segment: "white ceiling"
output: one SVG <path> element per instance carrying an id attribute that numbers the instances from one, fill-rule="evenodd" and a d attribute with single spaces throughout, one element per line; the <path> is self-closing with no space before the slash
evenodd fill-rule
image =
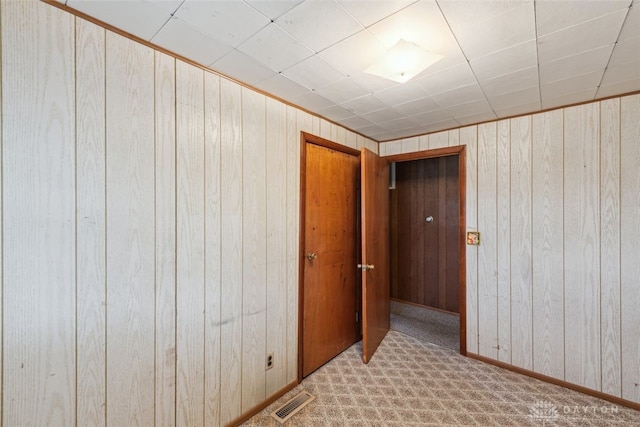
<path id="1" fill-rule="evenodd" d="M 310 111 L 378 141 L 390 140 L 640 90 L 640 0 L 245 0 L 59 0 L 69 6 L 159 46 Z M 401 38 L 446 57 L 407 83 L 401 84 L 366 74 L 362 71 L 379 58 Z"/>

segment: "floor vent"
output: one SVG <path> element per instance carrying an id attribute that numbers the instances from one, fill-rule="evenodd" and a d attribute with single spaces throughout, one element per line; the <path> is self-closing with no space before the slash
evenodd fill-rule
<path id="1" fill-rule="evenodd" d="M 308 404 L 315 399 L 315 396 L 305 391 L 303 391 L 291 399 L 287 402 L 271 413 L 271 416 L 277 420 L 281 423 L 285 422 Z"/>

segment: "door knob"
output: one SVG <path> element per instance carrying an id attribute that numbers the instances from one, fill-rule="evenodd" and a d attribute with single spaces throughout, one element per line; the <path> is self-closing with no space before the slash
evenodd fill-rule
<path id="1" fill-rule="evenodd" d="M 426 218 L 426 222 L 429 223 L 433 222 L 434 219 L 433 216 L 427 216 Z"/>
<path id="2" fill-rule="evenodd" d="M 311 252 L 307 254 L 306 257 L 309 261 L 312 261 L 317 258 L 317 254 L 312 252 Z"/>
<path id="3" fill-rule="evenodd" d="M 364 264 L 357 264 L 357 267 L 363 271 L 372 270 L 374 270 L 375 266 L 374 265 Z"/>

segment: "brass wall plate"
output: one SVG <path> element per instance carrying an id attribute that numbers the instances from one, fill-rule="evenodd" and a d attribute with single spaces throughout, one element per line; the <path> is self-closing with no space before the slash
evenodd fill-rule
<path id="1" fill-rule="evenodd" d="M 479 245 L 480 243 L 480 232 L 474 231 L 470 231 L 468 232 L 467 233 L 467 245 Z"/>

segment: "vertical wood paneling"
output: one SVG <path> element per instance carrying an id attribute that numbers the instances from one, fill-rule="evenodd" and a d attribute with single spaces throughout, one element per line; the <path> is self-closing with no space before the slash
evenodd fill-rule
<path id="1" fill-rule="evenodd" d="M 74 127 L 74 17 L 39 2 L 2 2 L 2 104 L 3 264 L 4 341 L 3 346 L 3 422 L 4 426 L 23 425 L 71 425 L 75 422 L 76 404 L 75 399 L 75 317 L 76 299 L 75 231 L 76 225 Z"/>
<path id="2" fill-rule="evenodd" d="M 289 105 L 286 110 L 287 122 L 287 155 L 286 159 L 287 173 L 286 191 L 287 195 L 286 217 L 287 221 L 287 294 L 286 298 L 287 310 L 287 363 L 286 382 L 289 383 L 297 379 L 298 371 L 298 323 L 299 255 L 300 183 L 300 136 L 298 116 L 302 113 Z"/>
<path id="3" fill-rule="evenodd" d="M 638 166 L 640 162 L 640 95 L 629 96 L 621 99 L 621 188 L 626 189 L 621 192 L 620 214 L 621 218 L 621 297 L 622 303 L 621 312 L 622 334 L 622 397 L 631 401 L 640 402 L 640 313 L 638 309 L 640 303 L 640 265 L 638 261 L 640 257 L 640 214 L 640 190 L 640 170 Z"/>
<path id="4" fill-rule="evenodd" d="M 460 145 L 460 130 L 458 129 L 455 129 L 448 131 L 448 145 L 451 146 L 456 146 Z"/>
<path id="5" fill-rule="evenodd" d="M 152 424 L 154 419 L 155 258 L 153 249 L 155 245 L 154 202 L 154 51 L 113 33 L 106 33 L 106 79 L 107 144 L 106 148 L 107 294 L 107 424 L 114 425 Z"/>
<path id="6" fill-rule="evenodd" d="M 533 116 L 532 182 L 532 209 L 533 213 L 532 230 L 533 262 L 532 266 L 533 292 L 533 371 L 560 379 L 564 379 L 564 302 L 563 243 L 563 188 L 560 184 L 563 180 L 563 157 L 558 154 L 563 152 L 563 113 L 561 109 Z"/>
<path id="7" fill-rule="evenodd" d="M 265 210 L 266 204 L 266 152 L 265 96 L 243 87 L 242 91 L 243 149 L 242 169 L 243 173 L 243 249 L 242 253 L 243 265 L 243 290 L 242 369 L 242 411 L 246 412 L 264 400 L 266 379 L 265 366 L 266 344 L 266 218 Z"/>
<path id="8" fill-rule="evenodd" d="M 600 231 L 601 235 L 600 260 L 600 296 L 601 330 L 602 392 L 621 397 L 621 361 L 620 290 L 620 99 L 613 99 L 601 102 L 600 113 L 600 124 L 601 128 L 600 141 Z"/>
<path id="9" fill-rule="evenodd" d="M 204 89 L 203 70 L 176 60 L 176 177 L 177 187 L 176 204 L 176 382 L 176 424 L 185 426 L 204 425 L 204 420 L 204 295 L 205 244 L 204 213 Z"/>
<path id="10" fill-rule="evenodd" d="M 497 221 L 496 225 L 497 233 L 496 239 L 497 259 L 497 304 L 498 360 L 511 364 L 512 351 L 511 338 L 511 230 L 511 197 L 510 193 L 511 179 L 511 132 L 510 119 L 497 122 Z"/>
<path id="11" fill-rule="evenodd" d="M 221 391 L 221 422 L 222 426 L 241 415 L 241 379 L 242 341 L 242 260 L 240 255 L 242 251 L 242 202 L 243 198 L 242 171 L 242 129 L 241 88 L 236 84 L 221 78 L 220 85 L 221 116 L 220 123 L 221 138 L 220 171 L 221 188 L 221 301 L 225 301 L 221 308 L 221 348 L 223 349 L 221 357 Z"/>
<path id="12" fill-rule="evenodd" d="M 156 296 L 155 323 L 156 333 L 155 366 L 155 424 L 166 426 L 175 424 L 176 414 L 176 396 L 175 392 L 176 376 L 176 335 L 175 331 L 176 307 L 176 264 L 176 160 L 175 59 L 166 55 L 155 52 L 155 142 L 156 146 L 155 159 L 155 198 L 156 220 L 155 238 Z"/>
<path id="13" fill-rule="evenodd" d="M 105 425 L 106 380 L 105 375 L 105 336 L 106 332 L 105 315 L 106 280 L 105 261 L 106 242 L 105 227 L 105 29 L 78 18 L 76 24 L 76 98 L 77 102 L 76 133 L 77 137 L 76 148 L 77 246 L 77 332 L 77 425 Z"/>
<path id="14" fill-rule="evenodd" d="M 220 77 L 206 72 L 204 77 L 205 127 L 205 166 L 204 170 L 205 190 L 205 344 L 205 417 L 204 426 L 220 425 L 221 373 L 221 354 L 222 350 L 220 331 L 221 320 L 220 316 L 223 303 L 221 299 L 221 216 L 221 183 L 220 170 L 221 166 L 220 121 Z"/>
<path id="15" fill-rule="evenodd" d="M 510 166 L 511 176 L 511 230 L 510 234 L 511 244 L 511 274 L 510 278 L 511 288 L 511 364 L 529 370 L 533 369 L 533 352 L 532 279 L 532 204 L 531 200 L 532 184 L 531 152 L 532 148 L 532 127 L 531 116 L 524 116 L 511 120 L 511 162 Z"/>
<path id="16" fill-rule="evenodd" d="M 266 374 L 266 396 L 271 396 L 287 383 L 287 307 L 286 303 L 287 291 L 287 113 L 286 105 L 267 97 L 266 104 L 266 247 L 266 283 L 267 289 L 266 352 L 274 354 L 274 366 Z"/>
<path id="17" fill-rule="evenodd" d="M 320 119 L 320 129 L 319 136 L 325 139 L 330 140 L 332 139 L 332 132 L 331 134 L 332 125 L 331 123 L 324 119 Z"/>
<path id="18" fill-rule="evenodd" d="M 466 229 L 472 231 L 478 230 L 477 216 L 478 210 L 478 204 L 477 200 L 478 190 L 478 161 L 477 126 L 471 126 L 460 129 L 460 143 L 466 146 L 466 206 L 465 211 L 466 225 Z M 467 347 L 467 351 L 477 354 L 479 350 L 478 343 L 478 246 L 474 246 L 466 245 L 466 321 L 467 329 L 466 333 Z"/>
<path id="19" fill-rule="evenodd" d="M 419 151 L 419 138 L 417 137 L 412 137 L 414 138 L 410 138 L 404 139 L 402 141 L 402 153 L 409 153 Z"/>
<path id="20" fill-rule="evenodd" d="M 478 336 L 479 354 L 496 359 L 498 354 L 497 319 L 497 213 L 497 127 L 495 122 L 478 125 L 478 194 L 477 198 L 478 212 L 478 228 L 481 232 L 481 244 L 478 248 Z"/>
<path id="21" fill-rule="evenodd" d="M 599 391 L 601 385 L 600 364 L 600 292 L 599 281 L 600 277 L 599 258 L 600 253 L 599 170 L 599 103 L 594 103 L 565 109 L 564 144 L 564 207 L 565 211 L 564 226 L 565 242 L 564 251 L 565 267 L 564 272 L 565 294 L 565 324 L 571 326 L 571 334 L 565 334 L 565 379 L 570 382 L 594 389 Z"/>
<path id="22" fill-rule="evenodd" d="M 444 131 L 428 135 L 428 143 L 429 149 L 433 149 L 446 147 L 449 145 L 448 141 L 449 135 L 449 131 Z"/>

